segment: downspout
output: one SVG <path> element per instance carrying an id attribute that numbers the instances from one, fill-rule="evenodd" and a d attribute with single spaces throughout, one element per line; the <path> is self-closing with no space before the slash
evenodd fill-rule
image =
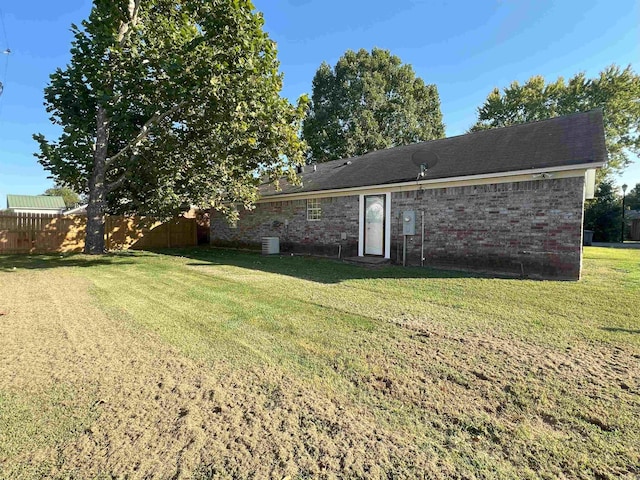
<path id="1" fill-rule="evenodd" d="M 424 259 L 425 261 L 424 254 L 424 241 L 425 237 L 424 224 L 424 211 L 421 211 L 421 267 L 424 267 Z"/>
<path id="2" fill-rule="evenodd" d="M 397 242 L 397 249 L 396 258 L 396 262 L 399 262 L 400 258 L 400 242 Z M 398 233 L 400 236 L 401 220 L 401 214 L 398 214 L 398 221 L 397 223 Z"/>
<path id="3" fill-rule="evenodd" d="M 407 240 L 407 235 L 403 235 L 403 266 L 406 266 L 406 258 Z"/>

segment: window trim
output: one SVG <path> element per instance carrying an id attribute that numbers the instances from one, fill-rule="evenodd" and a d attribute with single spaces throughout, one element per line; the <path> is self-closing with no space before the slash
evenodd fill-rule
<path id="1" fill-rule="evenodd" d="M 322 215 L 321 198 L 307 198 L 306 205 L 307 221 L 319 221 L 322 219 Z M 314 204 L 317 206 L 312 206 Z"/>

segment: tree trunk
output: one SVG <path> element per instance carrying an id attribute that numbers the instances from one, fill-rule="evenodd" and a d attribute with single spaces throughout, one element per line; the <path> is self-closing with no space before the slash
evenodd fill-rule
<path id="1" fill-rule="evenodd" d="M 109 138 L 109 122 L 104 107 L 99 105 L 96 118 L 96 144 L 93 161 L 93 167 L 89 183 L 89 200 L 87 208 L 87 219 L 85 249 L 85 254 L 101 254 L 105 252 L 105 223 L 106 189 L 105 181 L 107 153 Z"/>

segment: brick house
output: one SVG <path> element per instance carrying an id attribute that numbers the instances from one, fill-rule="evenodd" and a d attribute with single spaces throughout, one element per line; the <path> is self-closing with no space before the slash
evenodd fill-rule
<path id="1" fill-rule="evenodd" d="M 376 151 L 358 157 L 306 166 L 301 174 L 302 186 L 281 182 L 279 191 L 269 184 L 261 185 L 261 197 L 253 211 L 241 211 L 237 225 L 231 225 L 217 213 L 211 213 L 211 243 L 222 245 L 259 245 L 264 236 L 280 237 L 282 251 L 349 256 L 377 256 L 400 263 L 512 274 L 525 277 L 578 280 L 581 273 L 584 200 L 593 196 L 596 170 L 607 162 L 601 109 L 557 118 Z"/>

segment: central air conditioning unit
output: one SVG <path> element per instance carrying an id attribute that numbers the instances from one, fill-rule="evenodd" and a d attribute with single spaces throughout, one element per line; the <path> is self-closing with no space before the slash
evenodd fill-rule
<path id="1" fill-rule="evenodd" d="M 280 254 L 279 241 L 279 237 L 262 237 L 262 254 L 267 255 Z"/>

